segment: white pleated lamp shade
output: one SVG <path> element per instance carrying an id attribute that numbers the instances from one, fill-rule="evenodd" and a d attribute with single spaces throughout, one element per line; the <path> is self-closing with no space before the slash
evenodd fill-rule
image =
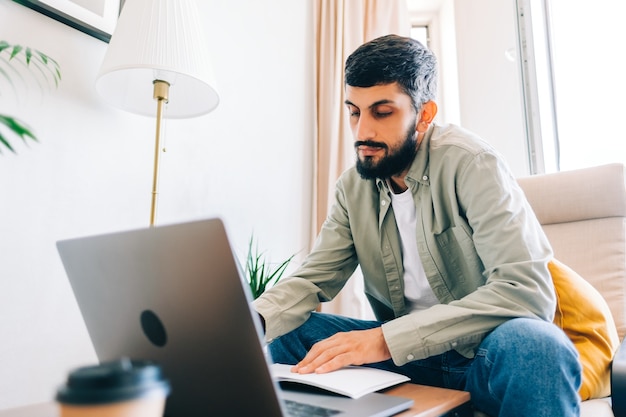
<path id="1" fill-rule="evenodd" d="M 96 90 L 111 105 L 133 113 L 155 117 L 156 105 L 153 96 L 153 80 L 163 80 L 170 84 L 168 105 L 164 116 L 168 118 L 184 118 L 200 116 L 213 110 L 219 103 L 208 49 L 199 16 L 196 0 L 126 0 L 114 32 L 112 36 L 96 81 Z"/>

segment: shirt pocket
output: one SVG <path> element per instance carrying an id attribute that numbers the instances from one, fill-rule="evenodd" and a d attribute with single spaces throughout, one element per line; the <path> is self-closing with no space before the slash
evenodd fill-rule
<path id="1" fill-rule="evenodd" d="M 441 256 L 441 263 L 440 268 L 444 271 L 443 278 L 450 292 L 458 299 L 468 294 L 484 283 L 483 272 L 484 268 L 481 260 L 476 250 L 472 237 L 465 228 L 458 226 L 454 226 L 434 236 Z"/>

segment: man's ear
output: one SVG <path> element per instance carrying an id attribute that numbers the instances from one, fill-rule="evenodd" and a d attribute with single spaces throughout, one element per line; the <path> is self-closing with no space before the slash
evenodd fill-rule
<path id="1" fill-rule="evenodd" d="M 420 117 L 416 129 L 418 132 L 423 133 L 426 131 L 429 125 L 433 120 L 437 113 L 438 108 L 435 102 L 431 100 L 426 102 L 422 104 L 422 108 L 420 112 Z"/>

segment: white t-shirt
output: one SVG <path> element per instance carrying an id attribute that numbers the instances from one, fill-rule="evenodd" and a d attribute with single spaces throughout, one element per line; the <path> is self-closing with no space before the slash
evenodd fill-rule
<path id="1" fill-rule="evenodd" d="M 422 310 L 439 303 L 428 282 L 417 248 L 416 230 L 417 226 L 416 209 L 412 194 L 409 189 L 399 194 L 391 193 L 392 205 L 402 244 L 404 274 L 405 296 L 412 310 Z"/>

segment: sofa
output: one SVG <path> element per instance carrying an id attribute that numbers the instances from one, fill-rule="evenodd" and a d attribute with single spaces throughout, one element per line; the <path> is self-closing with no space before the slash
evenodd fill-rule
<path id="1" fill-rule="evenodd" d="M 581 405 L 581 417 L 626 417 L 626 349 L 623 345 L 626 328 L 626 194 L 624 165 L 615 163 L 588 168 L 524 177 L 518 181 L 553 247 L 555 258 L 572 269 L 594 287 L 606 302 L 616 327 L 619 340 L 614 344 L 617 350 L 610 364 L 610 396 L 585 400 Z M 580 305 L 581 311 L 588 306 Z"/>

